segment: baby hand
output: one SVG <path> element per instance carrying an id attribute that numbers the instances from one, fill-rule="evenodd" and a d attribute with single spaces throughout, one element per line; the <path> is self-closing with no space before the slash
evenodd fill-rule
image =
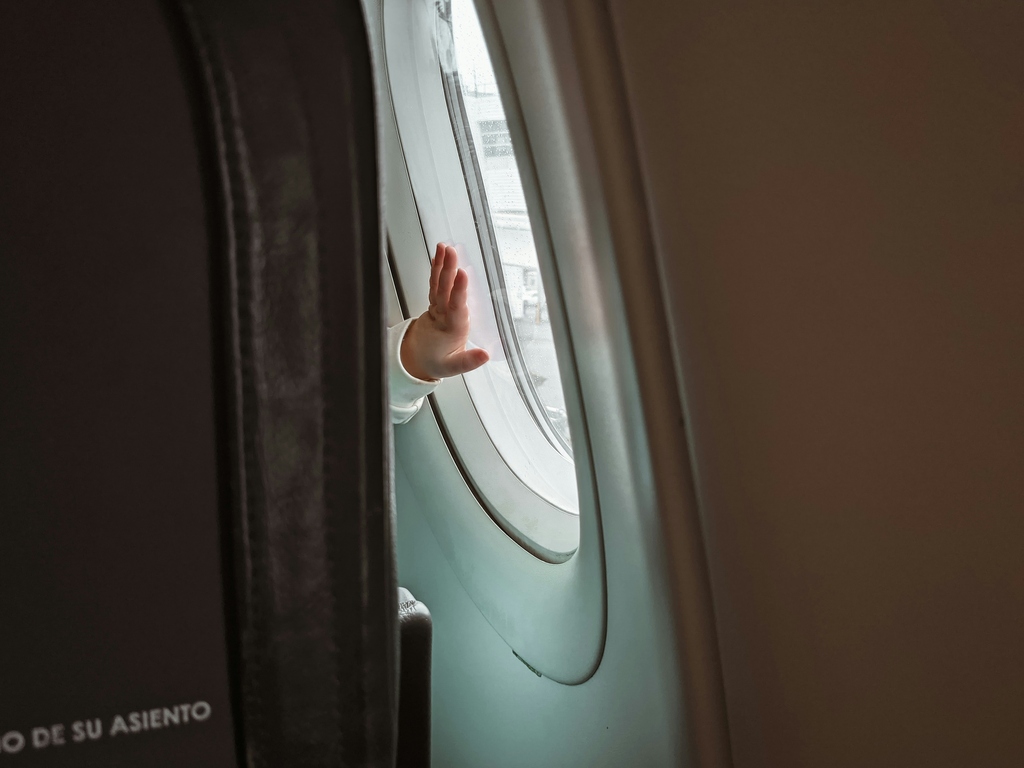
<path id="1" fill-rule="evenodd" d="M 458 268 L 458 258 L 455 248 L 438 242 L 431 269 L 428 310 L 414 320 L 407 330 L 401 346 L 401 362 L 410 375 L 423 380 L 433 380 L 469 372 L 489 361 L 489 354 L 481 348 L 465 349 L 470 327 L 469 310 L 467 304 L 468 276 L 464 270 Z"/>

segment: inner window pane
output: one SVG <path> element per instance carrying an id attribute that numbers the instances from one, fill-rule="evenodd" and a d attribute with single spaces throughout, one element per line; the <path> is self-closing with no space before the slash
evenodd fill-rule
<path id="1" fill-rule="evenodd" d="M 504 285 L 505 307 L 515 339 L 504 339 L 508 353 L 518 355 L 522 363 L 519 386 L 545 432 L 556 445 L 571 456 L 571 444 L 563 393 L 541 275 L 523 189 L 495 75 L 472 0 L 451 0 L 451 16 L 456 75 L 472 140 L 474 161 L 482 179 L 488 211 L 476 213 L 487 216 L 496 243 Z"/>

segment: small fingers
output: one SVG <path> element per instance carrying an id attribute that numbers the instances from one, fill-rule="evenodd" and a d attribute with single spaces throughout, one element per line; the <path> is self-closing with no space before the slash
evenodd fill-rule
<path id="1" fill-rule="evenodd" d="M 472 371 L 485 364 L 489 359 L 489 353 L 485 350 L 481 348 L 472 348 L 449 356 L 446 361 L 447 365 L 447 369 L 446 376 L 453 376 L 458 375 Z"/>
<path id="2" fill-rule="evenodd" d="M 447 310 L 452 289 L 458 270 L 458 257 L 454 247 L 446 246 L 443 264 L 439 274 L 434 304 L 442 313 Z"/>
<path id="3" fill-rule="evenodd" d="M 429 286 L 428 303 L 431 305 L 435 304 L 437 295 L 438 282 L 441 271 L 444 264 L 446 250 L 443 243 L 438 243 L 435 250 L 435 254 L 432 261 L 429 282 Z"/>
<path id="4" fill-rule="evenodd" d="M 455 276 L 448 304 L 448 309 L 453 312 L 461 310 L 467 306 L 468 284 L 469 282 L 467 272 L 463 269 L 458 269 Z"/>

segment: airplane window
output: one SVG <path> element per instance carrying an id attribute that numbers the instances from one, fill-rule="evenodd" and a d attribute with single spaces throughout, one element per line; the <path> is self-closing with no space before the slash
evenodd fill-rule
<path id="1" fill-rule="evenodd" d="M 385 5 L 385 33 L 391 100 L 403 162 L 388 166 L 396 175 L 394 190 L 400 190 L 405 172 L 412 198 L 397 194 L 391 199 L 389 219 L 396 241 L 394 264 L 397 277 L 408 285 L 422 284 L 426 268 L 423 245 L 444 241 L 454 245 L 469 276 L 470 342 L 488 350 L 489 364 L 443 384 L 434 394 L 435 411 L 453 454 L 485 510 L 514 539 L 539 558 L 562 563 L 579 547 L 579 489 L 556 342 L 561 314 L 556 289 L 543 207 L 532 194 L 534 188 L 525 134 L 521 133 L 515 92 L 505 89 L 503 60 L 491 60 L 473 0 L 397 0 Z M 413 292 L 407 298 L 411 315 L 421 311 L 423 297 Z M 585 438 L 576 434 L 576 455 L 584 450 Z M 417 224 L 423 239 L 412 236 Z M 573 372 L 562 360 L 567 378 Z"/>
<path id="2" fill-rule="evenodd" d="M 450 28 L 449 56 L 443 57 L 449 110 L 469 187 L 501 342 L 520 393 L 547 439 L 568 458 L 573 452 L 566 415 L 565 402 L 536 249 L 523 188 L 497 82 L 473 0 L 443 0 L 439 3 L 440 29 L 446 38 Z"/>
<path id="3" fill-rule="evenodd" d="M 469 277 L 470 341 L 491 353 L 487 365 L 439 384 L 420 416 L 395 431 L 396 481 L 402 504 L 421 511 L 460 582 L 497 632 L 530 664 L 557 683 L 582 683 L 597 668 L 605 638 L 605 586 L 598 491 L 591 454 L 579 367 L 607 361 L 601 348 L 596 356 L 574 355 L 571 318 L 562 296 L 577 297 L 578 281 L 562 280 L 567 273 L 592 281 L 588 231 L 579 226 L 590 212 L 576 194 L 579 176 L 563 132 L 566 122 L 553 92 L 524 91 L 517 44 L 531 39 L 503 37 L 515 29 L 501 4 L 481 0 L 380 0 L 381 131 L 392 308 L 413 317 L 428 309 L 425 285 L 435 242 L 453 244 Z M 550 156 L 565 171 L 550 177 L 537 161 Z M 538 94 L 553 109 L 531 110 Z M 529 53 L 521 59 L 528 72 L 534 63 Z M 553 182 L 551 199 L 541 194 Z M 585 326 L 587 349 L 593 338 Z"/>

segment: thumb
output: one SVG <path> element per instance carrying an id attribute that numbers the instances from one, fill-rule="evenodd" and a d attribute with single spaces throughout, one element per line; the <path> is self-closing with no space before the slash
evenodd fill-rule
<path id="1" fill-rule="evenodd" d="M 447 363 L 448 371 L 446 375 L 451 376 L 458 375 L 469 372 L 478 368 L 489 361 L 489 354 L 486 350 L 479 348 L 473 348 L 452 355 L 448 358 Z"/>

